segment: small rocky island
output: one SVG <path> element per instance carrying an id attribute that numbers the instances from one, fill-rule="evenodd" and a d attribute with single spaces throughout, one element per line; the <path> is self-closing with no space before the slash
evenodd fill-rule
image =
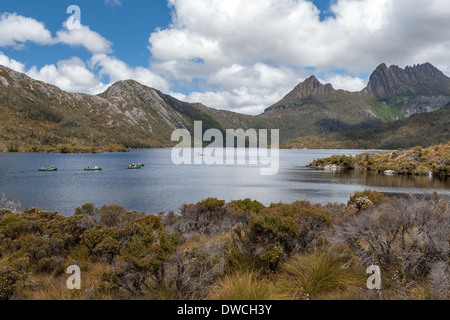
<path id="1" fill-rule="evenodd" d="M 387 175 L 418 175 L 441 176 L 450 176 L 450 143 L 434 146 L 428 148 L 418 147 L 406 150 L 400 150 L 393 152 L 382 152 L 378 154 L 364 153 L 356 156 L 344 155 L 337 155 L 327 158 L 317 159 L 308 165 L 308 167 L 335 171 L 340 170 L 357 170 L 376 171 L 379 173 Z"/>

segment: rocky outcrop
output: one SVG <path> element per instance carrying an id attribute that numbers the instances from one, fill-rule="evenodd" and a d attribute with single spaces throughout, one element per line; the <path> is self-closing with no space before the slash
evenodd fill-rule
<path id="1" fill-rule="evenodd" d="M 330 84 L 323 85 L 315 76 L 312 76 L 307 79 L 301 83 L 285 97 L 292 100 L 305 98 L 309 96 L 316 95 L 328 95 L 334 93 L 334 87 Z"/>
<path id="2" fill-rule="evenodd" d="M 146 120 L 152 117 L 157 117 L 163 120 L 167 126 L 173 130 L 179 128 L 186 128 L 190 127 L 188 121 L 176 110 L 162 98 L 163 94 L 157 90 L 146 86 L 132 80 L 118 81 L 103 93 L 98 96 L 107 100 L 109 104 L 116 106 L 121 110 L 123 110 L 125 115 L 132 124 L 136 124 Z M 179 101 L 177 102 L 184 103 Z"/>
<path id="3" fill-rule="evenodd" d="M 399 100 L 396 104 L 401 106 L 401 110 L 404 114 L 406 118 L 408 118 L 413 115 L 417 114 L 433 112 L 441 109 L 445 107 L 450 101 L 450 96 L 439 95 L 437 96 L 420 96 L 416 98 L 410 99 L 406 99 Z"/>
<path id="4" fill-rule="evenodd" d="M 390 67 L 383 63 L 371 74 L 368 85 L 362 92 L 372 94 L 379 98 L 412 95 L 450 95 L 450 79 L 439 70 L 429 63 L 419 65 L 409 66 L 404 69 L 394 65 Z"/>
<path id="5" fill-rule="evenodd" d="M 272 110 L 281 109 L 286 109 L 290 104 L 294 104 L 300 101 L 309 97 L 320 96 L 326 96 L 331 95 L 336 92 L 336 91 L 331 84 L 322 84 L 315 76 L 311 76 L 302 82 L 298 85 L 279 102 L 265 110 L 265 112 Z"/>

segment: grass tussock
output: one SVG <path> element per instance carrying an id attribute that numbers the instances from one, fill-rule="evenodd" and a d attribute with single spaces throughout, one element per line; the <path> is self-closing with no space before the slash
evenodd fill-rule
<path id="1" fill-rule="evenodd" d="M 365 284 L 365 275 L 359 270 L 354 267 L 346 265 L 345 259 L 336 258 L 331 252 L 324 250 L 303 254 L 297 254 L 289 260 L 281 265 L 280 275 L 278 277 L 279 288 L 288 299 L 299 300 L 308 299 L 338 299 L 353 295 Z"/>
<path id="2" fill-rule="evenodd" d="M 207 298 L 211 300 L 275 300 L 281 298 L 276 292 L 274 284 L 266 278 L 260 276 L 255 272 L 244 272 L 225 276 L 219 281 L 216 288 Z"/>

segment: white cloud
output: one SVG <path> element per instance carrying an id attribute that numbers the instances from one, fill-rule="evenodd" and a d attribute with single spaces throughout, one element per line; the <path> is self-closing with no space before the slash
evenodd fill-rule
<path id="1" fill-rule="evenodd" d="M 194 103 L 199 102 L 207 106 L 218 109 L 229 110 L 236 112 L 254 115 L 261 114 L 264 110 L 284 97 L 292 88 L 292 86 L 285 86 L 273 88 L 262 88 L 255 86 L 250 87 L 242 87 L 233 89 L 216 91 L 193 92 L 187 95 L 182 94 L 170 93 L 173 96 L 180 100 Z"/>
<path id="2" fill-rule="evenodd" d="M 0 64 L 11 68 L 19 72 L 27 73 L 31 77 L 57 86 L 63 90 L 71 92 L 82 92 L 94 94 L 102 92 L 115 82 L 122 80 L 133 79 L 145 85 L 169 92 L 170 87 L 169 83 L 147 67 L 129 67 L 125 62 L 106 54 L 112 52 L 112 43 L 101 35 L 88 27 L 80 24 L 75 28 L 68 28 L 69 24 L 73 22 L 70 17 L 63 25 L 64 29 L 58 31 L 54 40 L 46 29 L 44 25 L 30 18 L 26 18 L 15 14 L 5 14 L 0 17 L 0 46 L 17 46 L 26 41 L 33 41 L 37 43 L 44 43 L 55 44 L 60 43 L 76 47 L 83 47 L 93 54 L 88 67 L 79 57 L 59 61 L 55 64 L 49 64 L 39 68 L 34 66 L 27 71 L 25 65 L 6 56 L 0 50 Z M 109 77 L 110 84 L 101 83 L 100 78 L 105 75 Z M 120 5 L 121 1 L 106 1 L 111 4 Z M 96 67 L 100 68 L 95 72 Z"/>
<path id="3" fill-rule="evenodd" d="M 35 67 L 32 68 L 26 73 L 31 77 L 38 80 L 55 85 L 63 90 L 70 92 L 84 92 L 93 93 L 98 87 L 102 87 L 102 84 L 90 70 L 88 70 L 84 62 L 80 59 L 76 57 L 66 60 L 61 60 L 56 64 L 46 65 L 39 69 Z"/>
<path id="4" fill-rule="evenodd" d="M 173 96 L 181 100 L 194 103 L 195 102 L 200 102 L 204 105 L 218 109 L 229 110 L 235 112 L 253 115 L 261 114 L 269 106 L 267 102 L 271 101 L 274 103 L 282 98 L 287 92 L 280 90 L 276 92 L 259 92 L 256 90 L 248 90 L 244 88 L 228 91 L 213 92 L 211 91 L 201 92 L 193 92 L 189 95 L 175 94 L 172 93 Z"/>
<path id="5" fill-rule="evenodd" d="M 274 88 L 276 86 L 285 85 L 293 80 L 294 76 L 291 70 L 287 69 L 272 67 L 266 64 L 260 63 L 255 63 L 254 65 L 250 66 L 239 65 L 237 64 L 221 69 L 216 73 L 210 76 L 208 80 L 208 84 L 225 89 L 230 89 L 242 87 L 250 88 L 250 87 L 270 89 Z"/>
<path id="6" fill-rule="evenodd" d="M 61 30 L 57 32 L 56 37 L 56 41 L 59 43 L 63 43 L 71 46 L 78 47 L 80 46 L 86 48 L 90 52 L 94 54 L 105 53 L 109 53 L 112 51 L 111 47 L 112 43 L 96 32 L 91 30 L 88 26 L 80 25 L 75 29 L 67 28 L 70 18 L 64 24 L 65 30 Z"/>
<path id="7" fill-rule="evenodd" d="M 329 10 L 333 15 L 321 21 L 319 10 L 308 0 L 168 0 L 173 12 L 173 22 L 167 29 L 157 30 L 150 35 L 149 48 L 156 62 L 152 68 L 175 83 L 182 84 L 194 80 L 200 84 L 198 92 L 186 96 L 190 100 L 197 99 L 212 107 L 225 108 L 236 110 L 260 110 L 258 93 L 262 95 L 266 108 L 271 102 L 272 93 L 293 83 L 294 75 L 305 78 L 305 68 L 332 83 L 335 88 L 359 92 L 367 83 L 367 76 L 381 63 L 396 64 L 402 67 L 418 63 L 430 62 L 446 70 L 450 70 L 448 56 L 450 48 L 450 6 L 446 0 L 336 0 Z"/>
<path id="8" fill-rule="evenodd" d="M 201 86 L 207 89 L 202 92 L 193 92 L 187 95 L 171 93 L 176 98 L 190 102 L 200 102 L 210 107 L 221 109 L 227 109 L 237 112 L 255 115 L 261 113 L 268 107 L 279 100 L 290 91 L 300 80 L 292 70 L 287 68 L 279 68 L 261 63 L 256 63 L 250 66 L 238 65 L 238 64 L 223 68 L 208 77 Z"/>
<path id="9" fill-rule="evenodd" d="M 359 91 L 366 85 L 368 75 L 382 62 L 402 66 L 430 62 L 450 76 L 450 63 L 448 59 L 450 48 L 450 7 L 447 0 L 335 0 L 330 8 L 331 16 L 321 21 L 319 11 L 310 0 L 168 0 L 173 12 L 173 22 L 165 29 L 158 29 L 150 34 L 148 48 L 152 54 L 150 66 L 133 67 L 111 55 L 112 43 L 86 25 L 77 30 L 68 30 L 67 26 L 56 33 L 55 40 L 41 22 L 14 14 L 4 14 L 0 16 L 0 46 L 22 47 L 27 41 L 43 44 L 61 43 L 76 47 L 83 47 L 93 54 L 87 66 L 80 60 L 74 58 L 46 66 L 40 69 L 32 68 L 29 72 L 71 91 L 98 92 L 109 86 L 98 80 L 107 75 L 111 84 L 119 80 L 132 79 L 169 93 L 177 87 L 196 91 L 189 94 L 171 93 L 178 98 L 203 103 L 207 106 L 255 114 L 261 112 L 289 92 L 300 80 L 314 74 L 324 82 L 331 82 L 336 89 Z M 21 70 L 26 70 L 23 64 L 0 54 L 0 62 Z M 122 5 L 120 0 L 104 0 L 107 5 Z"/>
<path id="10" fill-rule="evenodd" d="M 0 17 L 0 46 L 12 46 L 19 47 L 28 41 L 34 42 L 40 44 L 48 44 L 52 43 L 52 37 L 50 33 L 42 22 L 39 22 L 32 18 L 24 17 L 15 13 L 3 13 Z"/>
<path id="11" fill-rule="evenodd" d="M 165 79 L 153 72 L 148 68 L 140 67 L 133 68 L 128 66 L 126 63 L 114 57 L 103 54 L 99 54 L 92 57 L 91 62 L 92 67 L 100 67 L 99 75 L 107 75 L 110 79 L 110 83 L 112 84 L 118 81 L 132 79 L 150 87 L 152 87 L 162 91 L 168 91 L 170 87 L 168 83 Z"/>
<path id="12" fill-rule="evenodd" d="M 355 92 L 360 91 L 366 87 L 368 80 L 369 79 L 363 79 L 358 77 L 354 77 L 346 75 L 342 75 L 336 74 L 338 75 L 333 75 L 327 78 L 327 80 L 321 80 L 322 83 L 331 83 L 335 89 L 340 89 L 348 91 Z"/>
<path id="13" fill-rule="evenodd" d="M 2 52 L 0 50 L 0 65 L 2 65 L 11 69 L 18 72 L 22 72 L 23 73 L 25 69 L 25 65 L 24 64 L 17 61 L 8 57 Z"/>

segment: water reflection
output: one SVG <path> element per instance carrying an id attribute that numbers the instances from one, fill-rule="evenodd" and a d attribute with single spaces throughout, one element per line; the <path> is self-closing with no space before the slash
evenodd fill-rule
<path id="1" fill-rule="evenodd" d="M 424 188 L 437 189 L 450 187 L 450 182 L 448 177 L 412 176 L 414 175 L 385 175 L 374 172 L 361 171 L 351 170 L 333 171 L 317 170 L 322 173 L 316 175 L 323 177 L 321 179 L 329 179 L 330 177 L 334 177 L 334 183 L 347 183 L 351 181 L 362 183 L 368 186 L 377 187 L 413 188 Z M 296 171 L 299 178 L 305 174 L 305 170 L 300 169 Z M 309 173 L 314 177 L 315 173 Z M 307 168 L 306 170 L 315 170 Z"/>

